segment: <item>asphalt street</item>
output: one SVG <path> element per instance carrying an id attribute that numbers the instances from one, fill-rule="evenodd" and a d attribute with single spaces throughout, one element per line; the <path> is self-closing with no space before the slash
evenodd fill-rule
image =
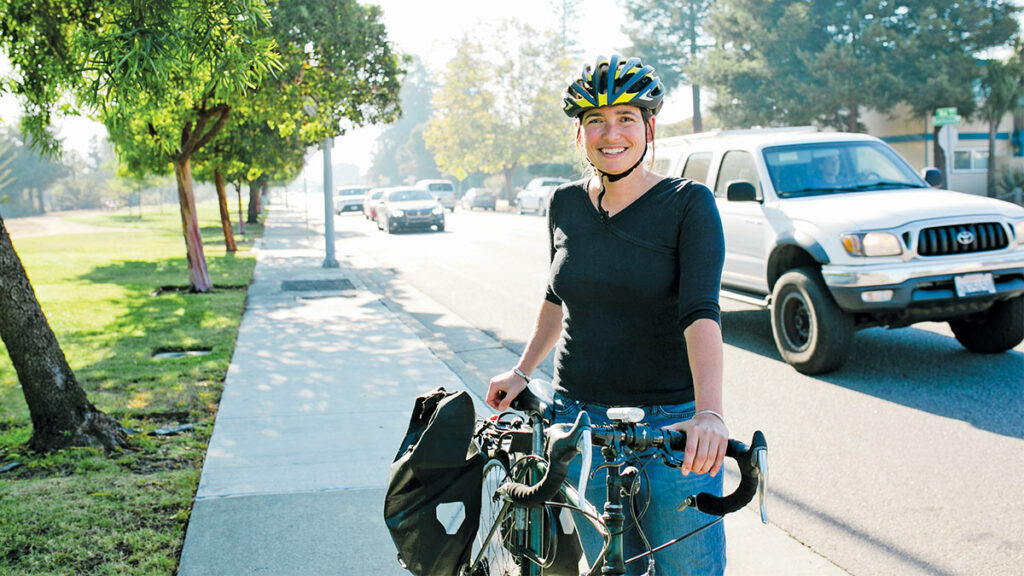
<path id="1" fill-rule="evenodd" d="M 840 372 L 814 377 L 800 375 L 782 361 L 774 347 L 767 312 L 723 300 L 727 386 L 726 407 L 733 435 L 742 437 L 755 428 L 764 428 L 772 445 L 772 521 L 798 540 L 852 574 L 1020 574 L 1024 561 L 1024 500 L 1004 497 L 1019 492 L 1024 459 L 1017 457 L 1024 449 L 1024 345 L 999 356 L 966 353 L 942 324 L 927 323 L 899 330 L 870 329 L 857 333 L 850 361 Z M 398 308 L 404 310 L 440 341 L 450 342 L 457 351 L 466 324 L 518 354 L 530 331 L 546 278 L 546 232 L 542 217 L 459 211 L 449 216 L 446 232 L 386 235 L 354 213 L 336 218 L 339 253 L 352 260 Z M 508 368 L 494 365 L 492 374 Z M 467 342 L 465 354 L 475 353 Z"/>

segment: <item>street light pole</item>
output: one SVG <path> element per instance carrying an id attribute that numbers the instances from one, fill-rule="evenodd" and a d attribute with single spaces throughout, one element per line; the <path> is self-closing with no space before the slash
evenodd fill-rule
<path id="1" fill-rule="evenodd" d="M 322 145 L 323 153 L 324 175 L 325 241 L 326 252 L 322 267 L 327 268 L 338 268 L 339 264 L 335 258 L 335 236 L 333 202 L 332 196 L 333 190 L 333 169 L 331 156 L 332 139 L 329 137 L 324 139 Z"/>

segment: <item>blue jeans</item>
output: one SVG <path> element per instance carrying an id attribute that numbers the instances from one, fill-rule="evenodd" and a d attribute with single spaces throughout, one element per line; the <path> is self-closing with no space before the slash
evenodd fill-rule
<path id="1" fill-rule="evenodd" d="M 633 464 L 647 473 L 641 473 L 641 491 L 635 498 L 639 509 L 648 502 L 646 513 L 640 518 L 640 525 L 652 548 L 684 535 L 718 519 L 690 508 L 680 512 L 675 509 L 688 496 L 703 492 L 722 495 L 722 472 L 713 478 L 706 474 L 683 477 L 679 469 L 666 466 L 658 459 L 643 458 L 642 464 Z M 726 560 L 724 526 L 720 523 L 654 554 L 657 576 L 711 576 L 724 574 Z M 605 424 L 609 422 L 606 416 L 607 407 L 584 404 L 557 394 L 555 400 L 555 422 L 572 424 L 581 410 L 587 410 L 593 424 Z M 695 409 L 692 403 L 644 407 L 644 423 L 656 428 L 692 418 Z M 626 561 L 647 551 L 633 523 L 632 517 L 624 500 L 624 511 L 626 518 L 623 546 Z M 589 480 L 586 497 L 601 513 L 606 499 L 606 472 L 602 469 Z M 584 520 L 577 522 L 588 560 L 593 561 L 601 551 L 602 537 Z M 647 569 L 647 557 L 626 565 L 628 575 L 643 575 Z M 578 456 L 570 466 L 570 477 L 575 485 L 579 477 L 581 460 Z M 593 470 L 604 462 L 599 448 L 595 448 L 592 463 Z"/>

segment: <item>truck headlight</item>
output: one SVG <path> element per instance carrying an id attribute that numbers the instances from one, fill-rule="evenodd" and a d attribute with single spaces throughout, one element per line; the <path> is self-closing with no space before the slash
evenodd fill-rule
<path id="1" fill-rule="evenodd" d="M 899 239 L 895 234 L 882 232 L 870 232 L 858 234 L 851 234 L 843 236 L 842 243 L 849 254 L 856 256 L 890 256 L 902 254 L 902 250 Z"/>

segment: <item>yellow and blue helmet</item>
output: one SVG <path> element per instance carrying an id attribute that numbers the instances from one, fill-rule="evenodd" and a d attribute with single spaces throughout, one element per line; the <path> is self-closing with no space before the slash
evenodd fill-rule
<path id="1" fill-rule="evenodd" d="M 643 65 L 639 58 L 624 58 L 614 53 L 610 59 L 602 56 L 598 58 L 592 68 L 588 63 L 583 66 L 580 76 L 572 80 L 563 95 L 563 110 L 568 117 L 577 118 L 588 110 L 608 106 L 624 104 L 636 106 L 656 115 L 662 106 L 665 89 L 659 77 L 655 75 L 653 67 Z"/>

